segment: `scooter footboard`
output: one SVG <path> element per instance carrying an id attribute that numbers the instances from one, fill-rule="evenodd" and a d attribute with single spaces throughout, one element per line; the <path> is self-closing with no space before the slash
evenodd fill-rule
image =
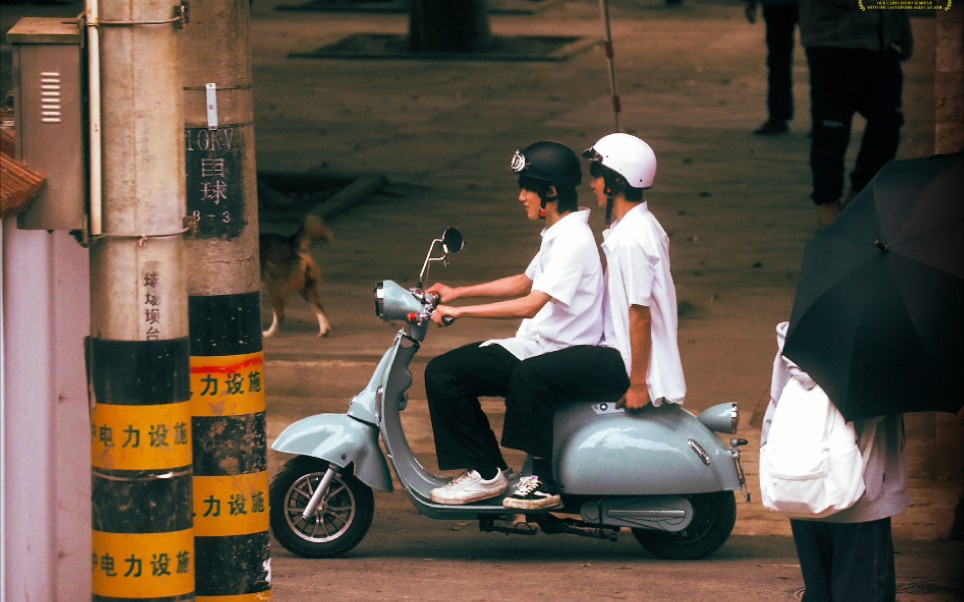
<path id="1" fill-rule="evenodd" d="M 324 460 L 343 468 L 354 464 L 354 476 L 372 488 L 385 491 L 393 491 L 393 486 L 390 471 L 378 445 L 378 429 L 344 414 L 321 414 L 302 419 L 288 426 L 277 438 L 272 446 L 273 450 L 289 454 L 310 456 Z"/>

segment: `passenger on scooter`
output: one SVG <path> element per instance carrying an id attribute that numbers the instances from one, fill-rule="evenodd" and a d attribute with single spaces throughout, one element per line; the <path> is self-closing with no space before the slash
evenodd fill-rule
<path id="1" fill-rule="evenodd" d="M 539 250 L 523 273 L 471 286 L 451 287 L 438 283 L 429 288 L 440 294 L 442 303 L 431 318 L 440 325 L 465 317 L 504 319 L 524 318 L 514 337 L 471 344 L 433 358 L 425 370 L 425 385 L 440 469 L 466 469 L 448 484 L 431 491 L 431 500 L 441 504 L 466 504 L 504 495 L 509 484 L 503 472 L 507 466 L 478 396 L 506 396 L 512 371 L 522 360 L 575 345 L 597 345 L 603 337 L 600 299 L 603 293 L 603 273 L 593 233 L 588 224 L 589 209 L 579 209 L 577 190 L 582 178 L 581 160 L 570 148 L 557 142 L 539 141 L 515 153 L 510 164 L 519 177 L 520 197 L 529 220 L 546 219 Z M 501 298 L 506 300 L 458 307 L 450 305 L 455 300 L 473 297 Z"/>
<path id="2" fill-rule="evenodd" d="M 502 440 L 505 447 L 526 451 L 533 459 L 534 476 L 520 482 L 517 490 L 503 500 L 504 507 L 527 510 L 551 507 L 559 501 L 551 460 L 554 405 L 565 402 L 618 400 L 616 405 L 631 411 L 666 402 L 683 404 L 686 389 L 677 340 L 677 298 L 670 267 L 669 238 L 643 199 L 643 193 L 653 185 L 656 171 L 656 157 L 649 145 L 635 136 L 616 132 L 600 139 L 583 154 L 590 162 L 591 185 L 600 206 L 615 220 L 604 233 L 603 249 L 607 259 L 604 340 L 599 348 L 572 347 L 525 360 L 514 370 L 506 399 L 506 412 Z"/>

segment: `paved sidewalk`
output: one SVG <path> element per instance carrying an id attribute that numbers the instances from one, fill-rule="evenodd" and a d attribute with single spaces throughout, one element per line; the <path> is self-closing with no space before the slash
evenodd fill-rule
<path id="1" fill-rule="evenodd" d="M 466 236 L 466 251 L 432 277 L 453 282 L 479 281 L 522 270 L 536 248 L 539 226 L 526 222 L 514 204 L 518 189 L 508 164 L 513 150 L 541 138 L 555 139 L 580 149 L 614 128 L 606 59 L 598 44 L 562 62 L 370 60 L 288 58 L 288 53 L 307 52 L 356 32 L 405 33 L 408 16 L 396 14 L 276 11 L 279 1 L 257 0 L 252 30 L 259 171 L 383 175 L 390 183 L 377 194 L 358 199 L 364 205 L 330 220 L 337 243 L 315 249 L 325 272 L 325 302 L 334 330 L 327 340 L 313 338 L 312 318 L 298 300 L 292 299 L 289 330 L 266 342 L 270 436 L 298 416 L 319 411 L 343 411 L 348 398 L 359 389 L 394 330 L 371 315 L 372 284 L 387 277 L 411 285 L 430 241 L 447 225 L 458 225 Z M 722 401 L 739 401 L 743 412 L 741 436 L 751 440 L 744 457 L 754 501 L 740 505 L 736 534 L 789 534 L 787 521 L 759 506 L 756 473 L 760 421 L 767 399 L 776 323 L 788 318 L 804 246 L 815 233 L 816 215 L 809 198 L 807 63 L 798 47 L 794 74 L 797 115 L 787 136 L 763 139 L 749 134 L 765 117 L 764 25 L 748 25 L 738 2 L 691 0 L 670 9 L 660 0 L 615 0 L 610 4 L 624 130 L 644 137 L 655 148 L 661 165 L 649 204 L 672 237 L 673 266 L 682 310 L 680 339 L 689 388 L 687 407 L 695 412 Z M 959 457 L 938 449 L 933 416 L 916 414 L 908 419 L 914 507 L 894 521 L 898 537 L 933 539 L 946 535 L 961 488 Z M 934 18 L 916 17 L 917 55 L 905 65 L 907 115 L 899 158 L 930 155 L 933 148 L 933 94 Z M 576 35 L 603 38 L 597 2 L 573 0 L 555 3 L 535 15 L 492 15 L 491 24 L 495 35 Z M 409 417 L 414 447 L 434 467 L 420 372 L 427 358 L 459 344 L 512 332 L 514 324 L 470 322 L 431 335 L 415 367 Z M 960 430 L 960 418 L 940 428 Z M 498 422 L 499 402 L 488 406 Z M 601 228 L 601 215 L 593 215 L 593 226 Z"/>

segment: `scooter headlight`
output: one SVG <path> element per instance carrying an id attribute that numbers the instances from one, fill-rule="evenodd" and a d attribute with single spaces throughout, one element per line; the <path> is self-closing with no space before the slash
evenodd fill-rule
<path id="1" fill-rule="evenodd" d="M 384 301 L 384 287 L 383 282 L 379 282 L 375 287 L 374 291 L 375 311 L 376 316 L 380 317 L 383 315 Z"/>
<path id="2" fill-rule="evenodd" d="M 376 315 L 385 321 L 402 320 L 409 321 L 411 314 L 418 314 L 422 308 L 418 299 L 410 292 L 392 281 L 384 281 L 377 284 L 374 291 Z"/>

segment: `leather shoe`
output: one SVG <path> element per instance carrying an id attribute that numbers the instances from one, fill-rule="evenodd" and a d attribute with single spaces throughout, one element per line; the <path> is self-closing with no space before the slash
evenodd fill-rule
<path id="1" fill-rule="evenodd" d="M 760 135 L 764 136 L 785 134 L 789 132 L 789 127 L 785 121 L 771 121 L 766 122 L 752 132 L 755 135 Z"/>
<path id="2" fill-rule="evenodd" d="M 819 204 L 816 206 L 817 212 L 818 225 L 821 230 L 831 224 L 837 216 L 841 213 L 843 206 L 838 200 L 834 202 Z"/>

